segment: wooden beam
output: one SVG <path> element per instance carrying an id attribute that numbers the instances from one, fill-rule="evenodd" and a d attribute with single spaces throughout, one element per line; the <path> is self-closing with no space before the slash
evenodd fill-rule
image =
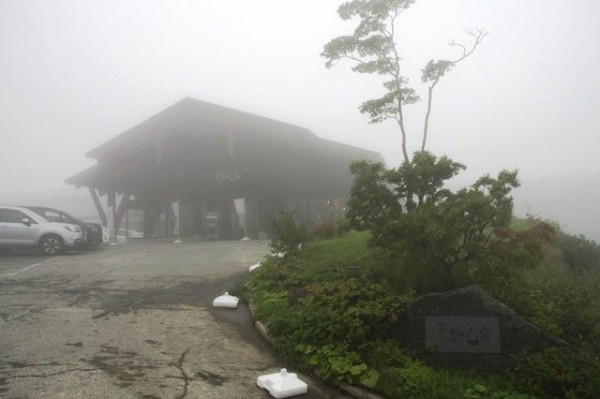
<path id="1" fill-rule="evenodd" d="M 107 194 L 107 201 L 109 217 L 109 223 L 110 235 L 111 243 L 116 243 L 117 232 L 115 228 L 116 206 L 116 193 L 114 190 L 110 190 Z"/>
<path id="2" fill-rule="evenodd" d="M 89 191 L 91 195 L 96 209 L 101 220 L 103 226 L 106 227 L 108 223 L 106 215 L 102 206 L 97 192 L 95 188 L 94 188 L 89 187 Z"/>
<path id="3" fill-rule="evenodd" d="M 115 231 L 119 232 L 118 231 L 120 227 L 123 217 L 129 205 L 130 201 L 131 194 L 123 194 L 123 196 L 117 209 L 114 223 L 115 225 Z"/>

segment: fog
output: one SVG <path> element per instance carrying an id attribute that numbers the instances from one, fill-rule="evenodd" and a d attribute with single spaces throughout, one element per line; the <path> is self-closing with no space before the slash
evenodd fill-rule
<path id="1" fill-rule="evenodd" d="M 0 1 L 0 194 L 33 192 L 69 188 L 62 181 L 94 163 L 83 154 L 183 98 L 191 97 L 305 127 L 321 137 L 381 152 L 390 167 L 401 161 L 400 134 L 392 122 L 370 125 L 357 108 L 361 102 L 382 94 L 378 78 L 352 73 L 344 62 L 328 71 L 320 54 L 324 44 L 334 37 L 349 32 L 354 25 L 341 21 L 335 12 L 339 2 L 318 0 L 295 2 L 271 0 L 240 1 L 196 0 L 155 1 L 4 0 Z M 593 194 L 567 191 L 566 197 L 559 197 L 551 190 L 542 195 L 526 182 L 549 181 L 547 186 L 565 192 L 558 184 L 585 176 L 582 188 L 596 186 L 600 183 L 599 140 L 600 112 L 600 3 L 594 0 L 448 0 L 418 0 L 400 22 L 400 50 L 406 62 L 404 71 L 421 95 L 420 71 L 430 58 L 454 58 L 457 50 L 447 46 L 448 39 L 463 40 L 462 28 L 484 28 L 490 33 L 478 50 L 438 85 L 430 127 L 429 150 L 449 156 L 469 167 L 463 178 L 467 182 L 484 173 L 517 168 L 524 184 L 520 195 L 536 191 L 518 199 L 518 210 L 535 214 L 558 208 L 546 217 L 560 219 L 575 207 L 591 227 L 599 224 L 598 211 L 577 206 L 577 200 Z M 410 152 L 417 149 L 424 113 L 423 103 L 407 110 Z"/>

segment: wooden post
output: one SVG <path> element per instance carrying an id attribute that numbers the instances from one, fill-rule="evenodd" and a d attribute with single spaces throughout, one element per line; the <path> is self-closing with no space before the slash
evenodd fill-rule
<path id="1" fill-rule="evenodd" d="M 131 194 L 123 194 L 123 196 L 121 200 L 117 210 L 116 211 L 116 215 L 114 223 L 115 225 L 115 230 L 118 231 L 118 228 L 119 230 L 124 215 L 129 206 Z"/>
<path id="2" fill-rule="evenodd" d="M 97 192 L 95 188 L 89 187 L 89 191 L 91 195 L 96 209 L 101 220 L 103 226 L 106 227 L 108 226 L 108 223 L 106 215 L 102 206 Z"/>
<path id="3" fill-rule="evenodd" d="M 111 243 L 116 243 L 116 238 L 117 234 L 115 226 L 116 226 L 115 219 L 116 221 L 116 192 L 111 190 L 107 194 L 108 216 L 108 227 L 110 231 L 110 239 Z"/>

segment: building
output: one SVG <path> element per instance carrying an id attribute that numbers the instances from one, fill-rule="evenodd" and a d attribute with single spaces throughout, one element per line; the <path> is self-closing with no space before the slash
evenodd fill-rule
<path id="1" fill-rule="evenodd" d="M 131 224 L 128 211 L 138 210 L 138 229 L 142 229 L 145 237 L 178 233 L 184 236 L 199 236 L 204 239 L 230 239 L 268 234 L 271 217 L 284 208 L 292 209 L 304 220 L 315 222 L 332 215 L 346 198 L 352 182 L 349 166 L 352 161 L 363 159 L 382 161 L 378 153 L 322 139 L 307 129 L 259 116 L 189 98 L 186 98 L 85 154 L 97 161 L 96 165 L 67 179 L 67 184 L 89 188 L 102 221 L 118 231 L 124 220 Z M 102 206 L 101 196 L 106 196 L 108 211 Z"/>

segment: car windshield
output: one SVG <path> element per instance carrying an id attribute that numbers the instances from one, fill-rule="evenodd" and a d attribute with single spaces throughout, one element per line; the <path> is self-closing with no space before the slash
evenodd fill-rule
<path id="1" fill-rule="evenodd" d="M 62 212 L 64 215 L 72 221 L 72 223 L 79 224 L 84 224 L 85 222 L 65 212 Z"/>
<path id="2" fill-rule="evenodd" d="M 38 223 L 48 223 L 49 221 L 48 219 L 36 212 L 32 212 L 33 214 L 32 216 L 28 215 L 29 218 L 37 222 Z M 28 207 L 27 209 L 29 209 Z"/>
<path id="3" fill-rule="evenodd" d="M 56 210 L 47 208 L 38 208 L 32 207 L 28 208 L 49 222 L 72 223 L 74 222 L 73 218 L 69 215 L 61 211 Z"/>

